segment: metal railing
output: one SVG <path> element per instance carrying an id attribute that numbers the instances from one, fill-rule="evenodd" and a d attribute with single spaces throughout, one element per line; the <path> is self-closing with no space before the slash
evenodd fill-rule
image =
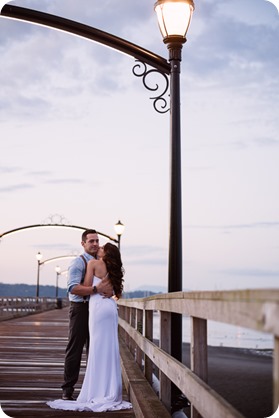
<path id="1" fill-rule="evenodd" d="M 38 297 L 40 298 L 32 297 L 0 297 L 0 321 L 36 313 L 63 307 L 67 306 L 69 302 L 67 298 L 56 298 Z"/>

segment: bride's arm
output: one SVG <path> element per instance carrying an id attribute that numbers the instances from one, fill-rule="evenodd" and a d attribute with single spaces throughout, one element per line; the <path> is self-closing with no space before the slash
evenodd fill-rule
<path id="1" fill-rule="evenodd" d="M 93 279 L 95 271 L 95 266 L 96 262 L 99 262 L 96 260 L 91 260 L 87 263 L 87 267 L 85 276 L 83 284 L 85 286 L 92 286 L 93 282 Z"/>

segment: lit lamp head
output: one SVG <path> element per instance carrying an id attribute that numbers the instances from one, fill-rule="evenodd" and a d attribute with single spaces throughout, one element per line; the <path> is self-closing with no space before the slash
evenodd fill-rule
<path id="1" fill-rule="evenodd" d="M 125 228 L 124 224 L 122 224 L 120 220 L 115 224 L 114 229 L 115 227 L 115 231 L 117 235 L 117 236 L 121 236 L 123 233 Z"/>
<path id="2" fill-rule="evenodd" d="M 158 0 L 155 4 L 154 8 L 157 14 L 158 21 L 161 33 L 162 33 L 164 43 L 168 44 L 171 43 L 178 43 L 182 44 L 186 42 L 186 36 L 191 20 L 192 15 L 194 10 L 194 4 L 193 0 Z"/>
<path id="3" fill-rule="evenodd" d="M 36 254 L 36 258 L 38 262 L 39 264 L 42 259 L 43 255 L 39 252 Z"/>
<path id="4" fill-rule="evenodd" d="M 61 270 L 62 269 L 58 266 L 56 266 L 55 269 L 56 273 L 59 274 L 60 274 Z"/>

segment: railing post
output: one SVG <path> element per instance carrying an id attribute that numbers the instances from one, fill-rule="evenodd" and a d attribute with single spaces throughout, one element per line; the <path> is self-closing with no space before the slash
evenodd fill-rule
<path id="1" fill-rule="evenodd" d="M 126 305 L 125 312 L 125 320 L 129 325 L 130 323 L 130 308 L 127 306 Z M 125 336 L 125 342 L 128 348 L 130 349 L 130 337 L 128 333 L 126 333 Z"/>
<path id="2" fill-rule="evenodd" d="M 145 324 L 144 329 L 144 336 L 149 340 L 153 341 L 153 311 L 149 310 L 144 310 L 144 320 Z M 144 373 L 146 378 L 150 384 L 151 386 L 152 384 L 153 364 L 150 358 L 145 354 L 144 355 Z"/>
<path id="3" fill-rule="evenodd" d="M 123 319 L 124 321 L 125 315 L 125 307 L 121 305 L 118 305 L 118 314 L 119 318 Z M 124 329 L 120 326 L 118 326 L 118 330 L 122 339 L 126 338 L 125 337 L 125 333 Z"/>
<path id="4" fill-rule="evenodd" d="M 160 311 L 160 339 L 159 344 L 160 348 L 169 354 L 171 353 L 171 313 L 163 311 Z M 160 399 L 168 410 L 170 413 L 171 409 L 171 382 L 166 376 L 163 372 L 159 371 L 160 391 L 159 395 Z"/>
<path id="5" fill-rule="evenodd" d="M 118 316 L 120 319 L 124 319 L 124 314 L 125 310 L 124 306 L 120 305 L 118 305 Z M 121 338 L 124 339 L 124 335 L 125 333 L 123 329 L 119 324 L 118 326 L 118 331 Z"/>
<path id="6" fill-rule="evenodd" d="M 143 310 L 141 309 L 137 309 L 136 312 L 136 327 L 137 331 L 143 334 Z M 141 349 L 136 344 L 136 361 L 139 366 L 141 369 L 142 371 L 143 366 L 142 362 L 143 358 L 143 354 Z"/>
<path id="7" fill-rule="evenodd" d="M 191 317 L 192 334 L 191 339 L 191 370 L 203 380 L 207 383 L 208 377 L 208 367 L 207 344 L 207 320 L 194 317 Z M 201 416 L 197 410 L 191 404 L 191 418 L 201 418 Z"/>
<path id="8" fill-rule="evenodd" d="M 130 324 L 135 330 L 136 328 L 136 308 L 131 308 Z M 132 354 L 135 360 L 136 360 L 136 344 L 132 338 L 130 340 L 130 351 Z"/>
<path id="9" fill-rule="evenodd" d="M 274 391 L 273 398 L 273 407 L 274 413 L 277 409 L 279 404 L 279 337 L 275 336 L 274 339 L 274 349 L 273 368 L 273 393 Z"/>

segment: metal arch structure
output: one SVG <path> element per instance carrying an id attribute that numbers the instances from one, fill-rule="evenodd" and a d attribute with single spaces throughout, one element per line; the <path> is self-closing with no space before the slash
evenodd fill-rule
<path id="1" fill-rule="evenodd" d="M 166 59 L 138 45 L 132 43 L 124 39 L 90 26 L 58 16 L 31 9 L 5 4 L 0 12 L 2 16 L 14 19 L 33 23 L 73 34 L 97 42 L 126 54 L 155 68 L 160 72 L 166 74 L 170 74 L 170 64 Z"/>
<path id="2" fill-rule="evenodd" d="M 41 266 L 49 263 L 55 261 L 67 259 L 74 258 L 78 257 L 78 255 L 66 255 L 62 256 L 58 256 L 47 259 L 43 261 L 38 261 L 38 262 L 40 265 Z"/>
<path id="3" fill-rule="evenodd" d="M 145 66 L 147 64 L 155 69 L 147 71 L 146 67 L 142 73 L 137 73 L 136 70 L 140 64 L 136 64 L 133 69 L 133 74 L 139 77 L 143 77 L 143 85 L 149 90 L 155 92 L 162 90 L 162 92 L 150 98 L 153 102 L 154 109 L 159 113 L 164 113 L 168 112 L 167 104 L 167 100 L 163 97 L 166 93 L 169 87 L 169 80 L 167 76 L 171 74 L 171 64 L 164 58 L 138 45 L 104 31 L 69 19 L 35 10 L 7 4 L 0 10 L 0 16 L 31 23 L 65 32 L 96 42 L 128 55 L 132 57 Z M 146 77 L 155 72 L 163 76 L 164 87 L 160 89 L 158 83 L 153 87 L 149 87 L 146 82 Z"/>
<path id="4" fill-rule="evenodd" d="M 30 229 L 42 228 L 46 227 L 50 228 L 57 227 L 61 227 L 73 229 L 78 229 L 84 231 L 90 228 L 80 226 L 63 224 L 55 224 L 51 223 L 49 224 L 37 224 L 25 226 L 10 230 L 0 234 L 0 240 L 4 237 L 11 234 Z M 96 230 L 97 234 L 109 239 L 110 240 L 116 242 L 114 243 L 118 243 L 118 239 L 112 237 Z"/>

